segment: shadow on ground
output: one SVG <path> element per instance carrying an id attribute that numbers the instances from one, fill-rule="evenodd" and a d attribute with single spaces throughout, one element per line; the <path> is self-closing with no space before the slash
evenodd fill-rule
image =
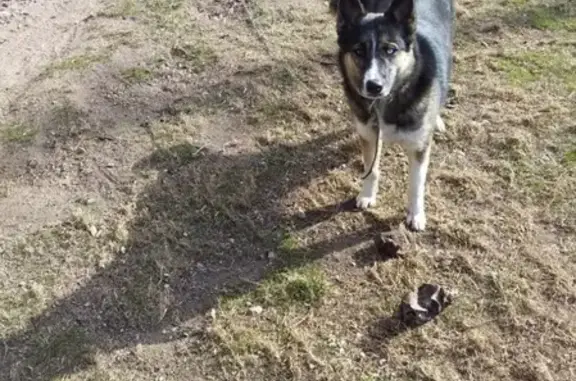
<path id="1" fill-rule="evenodd" d="M 130 237 L 125 251 L 68 297 L 58 301 L 47 311 L 32 321 L 28 330 L 2 341 L 0 347 L 6 348 L 0 362 L 0 378 L 4 380 L 17 379 L 47 380 L 77 371 L 93 363 L 94 354 L 142 344 L 164 342 L 174 339 L 163 332 L 197 317 L 196 323 L 201 325 L 206 311 L 215 306 L 218 296 L 240 294 L 254 288 L 261 279 L 281 269 L 300 265 L 364 240 L 372 230 L 386 228 L 374 220 L 375 226 L 304 249 L 279 254 L 277 260 L 271 261 L 265 254 L 270 250 L 276 250 L 286 229 L 300 229 L 327 219 L 343 209 L 335 207 L 316 211 L 305 218 L 286 214 L 281 201 L 291 190 L 305 185 L 331 168 L 338 167 L 350 159 L 342 146 L 346 141 L 338 132 L 318 137 L 298 146 L 272 145 L 257 153 L 230 156 L 202 150 L 188 144 L 158 150 L 137 166 L 137 171 L 154 168 L 161 172 L 159 178 L 140 195 L 136 208 L 138 215 L 130 226 Z"/>
<path id="2" fill-rule="evenodd" d="M 398 313 L 393 315 L 384 317 L 372 323 L 369 327 L 365 337 L 361 344 L 365 352 L 375 354 L 379 356 L 384 356 L 388 346 L 393 339 L 408 331 L 410 328 L 401 321 Z"/>
<path id="3" fill-rule="evenodd" d="M 56 301 L 53 306 L 32 321 L 27 330 L 0 341 L 0 379 L 45 381 L 76 372 L 91 365 L 97 352 L 108 352 L 141 344 L 159 343 L 177 339 L 174 335 L 165 333 L 184 324 L 193 329 L 202 329 L 205 313 L 215 306 L 219 297 L 237 295 L 250 291 L 264 278 L 278 271 L 313 261 L 328 254 L 367 240 L 373 232 L 389 229 L 388 223 L 372 218 L 366 228 L 304 249 L 282 253 L 272 262 L 265 253 L 277 249 L 287 230 L 298 230 L 329 219 L 337 213 L 348 211 L 338 205 L 307 212 L 305 218 L 288 214 L 283 202 L 290 192 L 309 183 L 329 170 L 350 162 L 343 133 L 332 133 L 313 138 L 300 145 L 270 145 L 259 152 L 231 155 L 209 151 L 187 144 L 157 150 L 135 167 L 137 171 L 158 170 L 161 175 L 138 197 L 135 217 L 129 227 L 129 238 L 125 248 L 113 261 L 66 298 Z M 377 322 L 370 330 L 371 341 L 365 345 L 374 348 L 374 342 L 386 342 L 405 331 L 393 316 Z M 167 96 L 162 105 L 177 103 L 178 96 Z M 213 98 L 195 100 L 200 107 L 204 106 L 202 102 L 215 103 Z M 243 87 L 238 87 L 239 93 L 234 99 L 244 99 Z M 230 94 L 225 93 L 216 98 L 230 101 Z M 229 90 L 229 82 L 222 85 Z"/>

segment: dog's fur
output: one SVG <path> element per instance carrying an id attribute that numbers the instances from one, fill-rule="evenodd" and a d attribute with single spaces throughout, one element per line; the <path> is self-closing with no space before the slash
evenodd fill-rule
<path id="1" fill-rule="evenodd" d="M 361 138 L 365 174 L 361 191 L 356 200 L 358 208 L 367 208 L 375 204 L 380 174 L 379 167 L 382 143 L 400 143 L 406 151 L 409 161 L 409 181 L 407 226 L 416 231 L 424 230 L 426 223 L 424 201 L 425 185 L 434 130 L 444 130 L 444 124 L 439 113 L 446 100 L 451 72 L 454 10 L 453 0 L 331 0 L 330 8 L 336 14 L 339 51 L 339 65 L 343 80 L 344 90 L 355 119 L 356 128 Z"/>

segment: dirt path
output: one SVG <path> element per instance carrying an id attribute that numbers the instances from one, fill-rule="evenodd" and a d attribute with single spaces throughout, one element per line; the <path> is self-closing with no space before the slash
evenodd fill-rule
<path id="1" fill-rule="evenodd" d="M 87 200 L 97 209 L 110 210 L 126 201 L 134 191 L 135 181 L 131 167 L 153 147 L 149 131 L 141 127 L 164 117 L 171 118 L 190 100 L 190 89 L 196 84 L 185 78 L 178 78 L 178 85 L 173 87 L 174 77 L 184 70 L 175 70 L 166 65 L 154 68 L 154 72 L 141 67 L 161 52 L 165 55 L 171 44 L 151 44 L 147 39 L 154 38 L 154 27 L 147 26 L 148 2 L 59 0 L 55 1 L 4 1 L 0 11 L 2 26 L 0 30 L 0 86 L 3 90 L 0 96 L 0 205 L 4 218 L 0 223 L 0 237 L 18 236 L 67 219 Z M 200 144 L 218 148 L 230 142 L 238 149 L 241 135 L 232 118 L 222 118 L 216 128 L 207 123 L 199 125 L 196 132 L 201 135 Z M 211 84 L 205 83 L 206 89 L 193 95 L 197 98 L 204 97 Z"/>
<path id="2" fill-rule="evenodd" d="M 0 116 L 6 114 L 6 108 L 10 101 L 28 86 L 33 79 L 38 76 L 45 67 L 66 53 L 77 31 L 78 25 L 82 23 L 87 17 L 103 7 L 103 1 L 87 0 L 1 0 L 0 5 L 0 54 L 2 58 L 0 65 L 0 87 L 3 91 L 0 95 Z"/>
<path id="3" fill-rule="evenodd" d="M 52 62 L 65 54 L 76 32 L 79 23 L 103 4 L 95 1 L 75 0 L 3 0 L 0 4 L 0 88 L 0 118 L 6 118 L 10 112 L 10 105 L 31 87 L 35 78 Z M 10 182 L 0 170 L 4 194 L 0 201 L 3 218 L 0 227 L 0 236 L 8 236 L 33 230 L 48 224 L 54 223 L 66 217 L 70 205 L 75 196 L 74 192 L 53 181 L 38 181 L 33 184 L 20 178 Z M 4 161 L 0 168 L 14 173 L 14 170 L 5 169 L 10 166 L 21 167 L 29 163 L 18 163 L 23 156 L 17 155 L 16 159 L 9 159 L 0 152 L 0 156 Z M 33 167 L 36 160 L 33 153 L 27 160 Z M 7 150 L 7 147 L 0 147 L 0 150 Z"/>

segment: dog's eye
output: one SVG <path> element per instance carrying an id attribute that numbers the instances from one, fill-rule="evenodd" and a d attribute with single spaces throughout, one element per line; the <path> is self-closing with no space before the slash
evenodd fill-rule
<path id="1" fill-rule="evenodd" d="M 358 47 L 353 50 L 354 54 L 359 57 L 363 57 L 365 52 L 363 48 L 362 47 Z"/>
<path id="2" fill-rule="evenodd" d="M 397 53 L 398 49 L 395 47 L 391 46 L 387 46 L 383 48 L 383 51 L 386 55 L 391 56 Z"/>

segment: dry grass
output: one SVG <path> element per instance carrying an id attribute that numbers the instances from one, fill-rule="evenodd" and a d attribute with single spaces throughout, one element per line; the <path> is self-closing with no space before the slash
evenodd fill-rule
<path id="1" fill-rule="evenodd" d="M 79 193 L 97 190 L 107 202 L 98 204 L 84 196 L 69 220 L 11 240 L 0 241 L 0 380 L 359 380 L 467 380 L 570 381 L 576 377 L 576 143 L 574 7 L 570 1 L 461 1 L 458 22 L 453 108 L 444 112 L 449 131 L 436 139 L 428 190 L 429 229 L 420 235 L 406 232 L 402 226 L 407 164 L 399 149 L 390 147 L 383 160 L 384 179 L 378 207 L 368 213 L 341 212 L 337 206 L 358 191 L 359 150 L 350 129 L 334 58 L 334 23 L 322 1 L 145 1 L 124 1 L 96 16 L 94 23 L 135 17 L 132 47 L 117 48 L 103 64 L 113 75 L 92 66 L 93 60 L 57 61 L 58 77 L 42 80 L 74 82 L 61 105 L 46 105 L 55 122 L 28 127 L 56 140 L 55 158 L 80 169 L 68 174 Z M 404 292 L 423 282 L 437 282 L 459 290 L 461 296 L 436 322 L 414 330 L 404 330 L 392 317 Z M 384 230 L 399 230 L 405 257 L 383 263 L 373 254 L 372 237 Z M 28 174 L 55 180 L 47 164 L 45 172 Z M 96 90 L 88 95 L 77 91 L 87 82 Z M 5 127 L 0 137 L 25 136 Z M 137 62 L 122 61 L 132 54 L 142 58 Z M 16 120 L 34 120 L 18 113 Z M 82 99 L 95 103 L 88 110 Z"/>

